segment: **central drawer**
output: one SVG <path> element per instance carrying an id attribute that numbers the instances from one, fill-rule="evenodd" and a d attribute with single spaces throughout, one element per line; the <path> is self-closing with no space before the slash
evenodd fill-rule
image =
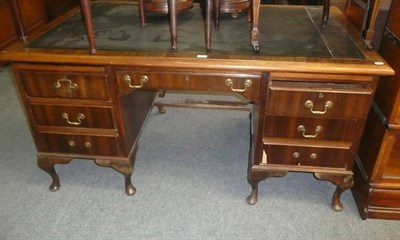
<path id="1" fill-rule="evenodd" d="M 168 71 L 164 72 L 146 71 L 140 71 L 124 70 L 118 69 L 116 72 L 116 76 L 120 93 L 128 93 L 136 89 L 166 90 L 187 91 L 221 92 L 236 93 L 243 95 L 249 100 L 258 101 L 259 97 L 260 75 L 256 74 L 243 74 L 225 73 L 203 72 L 174 72 Z"/>
<path id="2" fill-rule="evenodd" d="M 115 128 L 113 118 L 112 111 L 112 107 L 100 107 L 78 106 L 47 105 L 40 105 L 32 104 L 32 107 L 31 107 L 36 125 L 45 126 L 52 126 L 75 127 L 96 128 L 113 129 Z"/>

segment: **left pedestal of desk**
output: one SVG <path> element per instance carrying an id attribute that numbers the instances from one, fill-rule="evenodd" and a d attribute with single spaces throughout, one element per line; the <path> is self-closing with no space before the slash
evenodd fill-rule
<path id="1" fill-rule="evenodd" d="M 54 168 L 54 164 L 66 164 L 75 159 L 83 159 L 94 160 L 97 165 L 113 168 L 124 176 L 126 194 L 133 195 L 136 191 L 131 182 L 131 176 L 133 172 L 136 153 L 138 146 L 138 139 L 148 115 L 152 107 L 156 92 L 138 90 L 124 95 L 118 94 L 117 84 L 112 69 L 105 67 L 78 66 L 42 65 L 34 64 L 13 64 L 12 69 L 31 129 L 38 152 L 38 166 L 52 177 L 51 191 L 57 191 L 60 187 L 60 181 Z"/>

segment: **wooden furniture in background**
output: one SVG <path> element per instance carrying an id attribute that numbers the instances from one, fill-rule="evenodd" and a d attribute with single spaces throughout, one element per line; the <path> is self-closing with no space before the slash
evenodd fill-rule
<path id="1" fill-rule="evenodd" d="M 27 35 L 28 35 L 34 31 L 48 22 L 48 18 L 46 10 L 44 4 L 44 0 L 10 0 L 11 2 L 16 1 L 21 14 L 21 18 L 22 26 L 24 29 Z"/>
<path id="2" fill-rule="evenodd" d="M 359 29 L 360 33 L 364 38 L 366 43 L 366 46 L 371 49 L 379 50 L 380 45 L 383 34 L 383 30 L 385 26 L 389 10 L 390 4 L 392 0 L 348 0 L 347 5 L 346 11 L 346 15 L 350 22 L 354 25 Z"/>
<path id="3" fill-rule="evenodd" d="M 367 29 L 368 20 L 369 12 L 371 4 L 371 0 L 348 0 L 346 10 L 346 15 L 347 17 L 357 29 L 359 29 L 360 33 L 364 34 Z"/>
<path id="4" fill-rule="evenodd" d="M 49 20 L 52 20 L 60 16 L 66 12 L 67 11 L 79 5 L 79 0 L 45 0 L 45 4 L 48 15 Z"/>
<path id="5" fill-rule="evenodd" d="M 250 1 L 244 0 L 215 0 L 205 0 L 204 6 L 205 10 L 205 47 L 207 51 L 211 50 L 211 33 L 212 15 L 214 15 L 215 28 L 219 29 L 219 16 L 220 12 L 238 13 L 246 9 L 247 13 L 247 20 L 251 21 L 250 44 L 255 52 L 260 52 L 259 37 L 259 9 L 261 4 L 261 0 L 251 0 L 251 12 L 248 6 Z M 153 1 L 139 0 L 139 8 L 141 23 L 142 27 L 146 26 L 145 16 L 146 11 L 158 13 L 168 13 L 170 24 L 171 48 L 175 50 L 177 47 L 177 31 L 176 26 L 177 16 L 177 12 L 187 10 L 193 7 L 193 0 L 157 0 Z M 91 22 L 91 17 L 90 0 L 81 0 L 82 12 L 84 16 L 87 32 L 87 36 L 89 43 L 90 53 L 95 54 L 97 50 L 95 40 L 93 26 Z M 321 24 L 326 25 L 329 18 L 330 6 L 330 0 L 323 0 L 322 19 Z"/>
<path id="6" fill-rule="evenodd" d="M 14 43 L 20 39 L 26 39 L 30 33 L 31 33 L 48 22 L 47 15 L 44 5 L 44 0 L 0 0 L 0 50 L 1 50 Z"/>
<path id="7" fill-rule="evenodd" d="M 145 10 L 162 13 L 168 13 L 170 17 L 171 43 L 171 49 L 177 49 L 176 17 L 177 11 L 184 11 L 192 8 L 193 0 L 182 0 L 178 1 L 174 0 L 160 0 L 147 2 L 144 0 L 139 0 L 140 14 L 141 22 L 142 26 L 145 26 Z M 91 21 L 91 17 L 90 0 L 81 0 L 82 13 L 84 17 L 87 31 L 87 36 L 89 43 L 90 53 L 94 54 L 97 52 L 94 34 L 93 25 Z M 258 39 L 259 35 L 258 22 L 259 16 L 260 0 L 252 0 L 252 24 L 250 38 L 250 42 L 255 52 L 259 52 L 260 48 Z M 205 0 L 205 46 L 206 50 L 211 50 L 211 31 L 213 4 L 212 0 Z M 169 7 L 172 10 L 168 10 Z M 179 5 L 179 10 L 178 9 L 178 3 Z"/>
<path id="8" fill-rule="evenodd" d="M 214 20 L 214 26 L 217 31 L 219 29 L 220 19 L 220 14 L 223 13 L 228 13 L 232 15 L 232 17 L 236 18 L 238 14 L 244 11 L 246 12 L 246 18 L 247 22 L 251 22 L 252 18 L 252 15 L 251 0 L 214 0 L 213 10 Z"/>
<path id="9" fill-rule="evenodd" d="M 180 12 L 189 10 L 193 8 L 193 0 L 139 0 L 139 6 L 141 25 L 143 27 L 147 26 L 145 18 L 146 12 L 149 12 L 163 14 L 168 14 L 169 16 L 171 47 L 173 49 L 177 49 L 177 14 Z"/>
<path id="10" fill-rule="evenodd" d="M 63 14 L 67 11 L 79 5 L 79 0 L 0 0 L 0 50 L 4 49 L 21 39 L 24 40 L 33 32 L 48 22 Z"/>
<path id="11" fill-rule="evenodd" d="M 365 131 L 358 153 L 359 157 L 357 164 L 354 169 L 355 175 L 355 185 L 352 191 L 362 218 L 384 218 L 400 220 L 400 0 L 393 0 L 381 47 L 380 52 L 385 59 L 394 69 L 396 73 L 394 76 L 383 77 L 380 81 L 377 89 L 373 111 L 370 112 Z"/>
<path id="12" fill-rule="evenodd" d="M 0 32 L 0 50 L 1 50 L 17 41 L 21 37 L 23 37 L 18 32 L 18 24 L 15 23 L 13 14 L 12 13 L 12 9 L 10 5 L 9 1 L 4 0 L 0 0 L 0 29 L 2 29 Z"/>

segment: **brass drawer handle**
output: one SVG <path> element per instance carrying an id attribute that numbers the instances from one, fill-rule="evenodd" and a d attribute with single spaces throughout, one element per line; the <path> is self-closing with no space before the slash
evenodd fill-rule
<path id="1" fill-rule="evenodd" d="M 77 84 L 73 82 L 69 79 L 65 77 L 61 77 L 63 78 L 58 79 L 56 83 L 54 84 L 57 89 L 61 88 L 61 83 L 64 82 L 68 83 L 69 87 L 71 90 L 75 90 L 78 89 L 78 85 Z"/>
<path id="2" fill-rule="evenodd" d="M 77 116 L 77 121 L 75 122 L 70 121 L 69 118 L 68 114 L 64 112 L 63 114 L 62 112 L 62 118 L 64 118 L 66 120 L 68 124 L 77 126 L 81 124 L 83 119 L 85 119 L 85 115 L 81 113 L 80 112 Z"/>
<path id="3" fill-rule="evenodd" d="M 317 115 L 322 115 L 326 113 L 328 109 L 332 108 L 333 106 L 333 102 L 331 101 L 327 101 L 325 104 L 325 109 L 326 110 L 322 111 L 313 110 L 314 105 L 313 102 L 314 101 L 308 100 L 305 103 L 305 107 L 310 109 L 310 112 Z"/>
<path id="4" fill-rule="evenodd" d="M 300 133 L 301 131 L 304 138 L 316 138 L 319 132 L 320 133 L 323 129 L 323 127 L 321 126 L 317 126 L 315 129 L 315 134 L 311 135 L 305 134 L 306 130 L 305 126 L 303 125 L 299 125 L 297 128 L 297 129 Z"/>
<path id="5" fill-rule="evenodd" d="M 309 158 L 313 160 L 317 159 L 318 157 L 319 156 L 315 153 L 311 153 L 313 154 L 310 154 Z"/>
<path id="6" fill-rule="evenodd" d="M 247 88 L 248 88 L 252 86 L 252 81 L 250 79 L 246 79 L 244 83 L 244 87 L 243 89 L 239 89 L 233 88 L 233 83 L 232 79 L 226 79 L 226 81 L 225 82 L 227 86 L 230 86 L 232 91 L 237 92 L 245 92 Z"/>
<path id="7" fill-rule="evenodd" d="M 141 76 L 140 81 L 140 85 L 132 85 L 131 82 L 131 77 L 128 75 L 124 75 L 123 79 L 127 82 L 129 87 L 131 88 L 138 89 L 143 87 L 145 82 L 146 84 L 149 80 L 148 76 L 145 75 Z"/>

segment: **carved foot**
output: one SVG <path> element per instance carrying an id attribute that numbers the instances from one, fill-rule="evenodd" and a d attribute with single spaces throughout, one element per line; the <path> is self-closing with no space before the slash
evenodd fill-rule
<path id="1" fill-rule="evenodd" d="M 162 114 L 166 113 L 166 111 L 163 105 L 157 105 L 158 109 L 158 111 L 161 115 Z M 158 97 L 163 98 L 165 97 L 166 91 L 164 90 L 160 90 L 158 93 Z"/>
<path id="2" fill-rule="evenodd" d="M 343 209 L 343 205 L 340 200 L 341 194 L 348 189 L 349 189 L 353 186 L 354 182 L 353 176 L 351 175 L 347 175 L 349 176 L 344 176 L 342 179 L 342 183 L 339 184 L 336 189 L 333 195 L 332 200 L 332 209 L 336 211 L 342 211 Z"/>
<path id="3" fill-rule="evenodd" d="M 158 111 L 161 115 L 162 114 L 166 113 L 166 111 L 164 107 L 165 106 L 160 105 L 156 106 L 158 107 Z"/>
<path id="4" fill-rule="evenodd" d="M 60 181 L 58 176 L 54 168 L 55 163 L 56 164 L 67 164 L 73 159 L 65 158 L 58 158 L 42 157 L 38 157 L 37 160 L 38 167 L 50 175 L 52 179 L 52 183 L 49 187 L 49 190 L 53 192 L 59 190 L 60 186 Z"/>
<path id="5" fill-rule="evenodd" d="M 258 42 L 259 41 L 255 42 L 252 42 L 251 44 L 254 52 L 258 53 L 260 50 L 260 46 Z"/>
<path id="6" fill-rule="evenodd" d="M 332 202 L 331 206 L 334 211 L 342 211 L 344 207 L 343 206 L 340 199 L 342 193 L 353 186 L 354 182 L 353 176 L 351 175 L 338 175 L 328 174 L 318 173 L 314 173 L 314 175 L 317 179 L 329 181 L 337 186 L 335 191 L 332 197 Z"/>
<path id="7" fill-rule="evenodd" d="M 372 41 L 364 40 L 365 47 L 369 50 L 373 50 L 374 48 L 374 47 L 371 42 Z"/>
<path id="8" fill-rule="evenodd" d="M 158 93 L 158 97 L 163 97 L 161 98 L 165 97 L 166 91 L 164 90 L 160 90 Z"/>
<path id="9" fill-rule="evenodd" d="M 340 198 L 341 194 L 343 191 L 339 193 L 339 188 L 336 188 L 336 190 L 333 195 L 332 200 L 332 204 L 331 206 L 334 211 L 342 211 L 344 208 L 343 204 L 341 203 Z"/>
<path id="10" fill-rule="evenodd" d="M 51 192 L 55 192 L 55 191 L 59 190 L 60 186 L 60 182 L 58 178 L 58 175 L 55 180 L 55 178 L 53 178 L 53 181 L 49 188 L 49 189 Z"/>
<path id="11" fill-rule="evenodd" d="M 127 195 L 131 196 L 135 194 L 136 193 L 136 189 L 132 184 L 131 180 L 131 176 L 127 177 L 125 177 L 125 191 Z"/>
<path id="12" fill-rule="evenodd" d="M 259 39 L 259 30 L 257 26 L 253 26 L 251 33 L 251 39 L 250 41 L 253 49 L 256 53 L 260 51 L 260 47 L 258 39 Z"/>
<path id="13" fill-rule="evenodd" d="M 258 199 L 258 185 L 259 181 L 255 182 L 250 183 L 250 184 L 252 188 L 251 194 L 246 198 L 246 200 L 247 204 L 251 205 L 255 205 L 257 203 Z"/>

